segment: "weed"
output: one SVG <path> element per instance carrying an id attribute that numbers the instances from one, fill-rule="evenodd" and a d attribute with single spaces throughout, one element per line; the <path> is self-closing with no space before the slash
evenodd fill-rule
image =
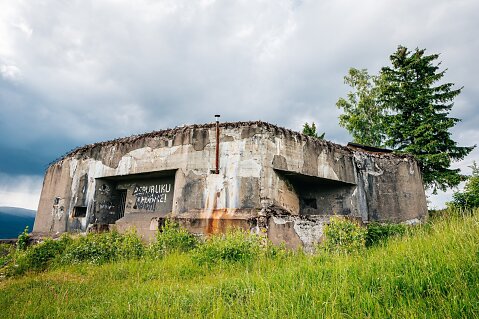
<path id="1" fill-rule="evenodd" d="M 100 234 L 90 233 L 75 240 L 67 247 L 61 261 L 64 264 L 86 262 L 93 264 L 101 264 L 107 262 L 123 259 L 133 259 L 141 257 L 144 255 L 145 251 L 143 244 L 135 232 L 131 232 L 121 236 L 118 232 L 106 232 Z"/>
<path id="2" fill-rule="evenodd" d="M 388 238 L 394 237 L 398 237 L 402 236 L 407 232 L 408 226 L 403 224 L 398 224 L 376 223 L 377 222 L 368 224 L 365 239 L 366 248 L 380 243 L 384 243 Z"/>
<path id="3" fill-rule="evenodd" d="M 178 223 L 167 219 L 163 227 L 157 231 L 156 236 L 156 241 L 149 246 L 148 249 L 150 256 L 154 258 L 158 258 L 172 252 L 185 252 L 189 251 L 193 249 L 198 245 L 198 241 L 195 236 L 190 233 L 185 229 L 180 227 Z"/>
<path id="4" fill-rule="evenodd" d="M 17 245 L 17 249 L 22 250 L 26 250 L 29 244 L 30 240 L 30 236 L 28 232 L 29 228 L 30 227 L 26 226 L 23 232 L 18 236 Z"/>
<path id="5" fill-rule="evenodd" d="M 227 233 L 220 235 L 209 236 L 202 245 L 198 246 L 194 252 L 193 257 L 199 264 L 207 264 L 211 265 L 220 262 L 233 262 L 246 263 L 250 262 L 255 258 L 259 257 L 262 247 L 262 240 L 260 236 L 251 234 L 239 229 L 230 229 Z"/>
<path id="6" fill-rule="evenodd" d="M 0 268 L 1 268 L 10 262 L 12 258 L 13 252 L 14 254 L 15 246 L 11 244 L 0 243 Z"/>
<path id="7" fill-rule="evenodd" d="M 338 217 L 332 217 L 329 224 L 325 226 L 324 231 L 325 239 L 322 246 L 326 250 L 331 252 L 346 253 L 357 251 L 364 247 L 365 247 L 366 235 L 366 229 L 362 227 L 356 222 L 346 219 Z"/>

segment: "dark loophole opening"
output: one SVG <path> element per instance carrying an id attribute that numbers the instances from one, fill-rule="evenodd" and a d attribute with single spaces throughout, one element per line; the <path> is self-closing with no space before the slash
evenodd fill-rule
<path id="1" fill-rule="evenodd" d="M 301 198 L 301 200 L 303 208 L 308 208 L 317 209 L 317 202 L 316 198 Z"/>
<path id="2" fill-rule="evenodd" d="M 87 207 L 83 206 L 75 206 L 74 209 L 73 213 L 73 217 L 86 217 Z"/>

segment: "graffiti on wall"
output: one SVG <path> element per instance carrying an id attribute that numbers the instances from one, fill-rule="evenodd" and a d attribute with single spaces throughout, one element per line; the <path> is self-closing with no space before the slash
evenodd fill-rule
<path id="1" fill-rule="evenodd" d="M 116 207 L 114 203 L 110 201 L 103 201 L 99 203 L 99 209 L 102 210 L 107 210 L 111 212 L 114 212 Z"/>
<path id="2" fill-rule="evenodd" d="M 99 190 L 100 194 L 105 195 L 109 195 L 111 191 L 110 186 L 104 183 L 99 187 Z"/>
<path id="3" fill-rule="evenodd" d="M 144 210 L 155 211 L 159 203 L 166 203 L 168 194 L 171 192 L 171 184 L 167 184 L 145 185 L 141 186 L 139 185 L 135 186 L 133 193 L 135 197 L 135 204 L 133 208 L 138 209 Z"/>

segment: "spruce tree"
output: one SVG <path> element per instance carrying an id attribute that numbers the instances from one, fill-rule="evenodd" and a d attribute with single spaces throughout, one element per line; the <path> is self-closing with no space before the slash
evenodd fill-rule
<path id="1" fill-rule="evenodd" d="M 449 117 L 449 113 L 454 104 L 453 101 L 463 88 L 455 89 L 453 83 L 436 84 L 445 75 L 445 70 L 439 71 L 438 54 L 426 55 L 424 50 L 417 49 L 413 52 L 408 51 L 405 47 L 399 46 L 397 50 L 390 58 L 392 65 L 381 69 L 380 75 L 382 79 L 380 87 L 379 102 L 390 113 L 385 116 L 386 130 L 386 145 L 393 148 L 396 152 L 412 154 L 417 159 L 423 174 L 423 180 L 426 187 L 432 188 L 434 192 L 438 189 L 443 190 L 457 185 L 466 178 L 458 169 L 450 169 L 451 162 L 463 159 L 474 147 L 460 147 L 451 137 L 450 129 L 460 120 L 453 117 Z"/>
<path id="2" fill-rule="evenodd" d="M 311 127 L 307 122 L 303 125 L 303 129 L 302 133 L 305 135 L 315 137 L 320 139 L 324 139 L 325 133 L 323 132 L 322 134 L 318 135 L 315 123 L 313 121 L 311 125 Z"/>

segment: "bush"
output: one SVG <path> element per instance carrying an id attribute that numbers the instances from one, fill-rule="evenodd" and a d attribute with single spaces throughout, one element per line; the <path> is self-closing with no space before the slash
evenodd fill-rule
<path id="1" fill-rule="evenodd" d="M 141 239 L 136 232 L 132 230 L 120 236 L 116 243 L 117 253 L 116 259 L 138 259 L 144 256 L 146 251 L 145 246 Z"/>
<path id="2" fill-rule="evenodd" d="M 49 238 L 46 239 L 42 242 L 30 247 L 26 252 L 24 256 L 24 261 L 26 264 L 25 266 L 30 270 L 45 270 L 52 260 L 61 255 L 67 246 L 70 241 L 68 237 L 62 237 L 62 239 L 56 240 Z"/>
<path id="3" fill-rule="evenodd" d="M 448 207 L 454 209 L 471 210 L 479 207 L 479 168 L 474 160 L 473 166 L 469 166 L 472 170 L 472 175 L 468 179 L 464 188 L 464 191 L 460 192 L 455 192 L 453 195 L 453 201 L 446 203 Z"/>
<path id="4" fill-rule="evenodd" d="M 0 244 L 0 268 L 1 268 L 10 262 L 12 258 L 15 248 L 15 246 L 11 244 L 7 244 L 4 243 Z"/>
<path id="5" fill-rule="evenodd" d="M 405 234 L 407 230 L 407 226 L 403 224 L 388 224 L 374 223 L 370 223 L 367 227 L 367 231 L 365 239 L 366 248 L 383 242 L 387 240 L 388 238 L 401 236 Z"/>
<path id="6" fill-rule="evenodd" d="M 18 250 L 11 254 L 11 258 L 8 263 L 5 270 L 6 274 L 11 275 L 15 275 L 22 274 L 29 270 L 39 271 L 44 270 L 50 266 L 56 258 L 59 258 L 72 240 L 69 236 L 65 235 L 60 238 L 55 240 L 51 238 L 48 238 L 38 244 L 30 246 L 25 250 Z"/>
<path id="7" fill-rule="evenodd" d="M 145 246 L 135 232 L 131 232 L 121 235 L 116 232 L 97 234 L 91 233 L 85 236 L 73 238 L 66 234 L 55 240 L 50 238 L 46 239 L 38 244 L 30 246 L 25 250 L 16 249 L 4 258 L 0 252 L 0 267 L 5 266 L 0 273 L 8 275 L 15 275 L 22 274 L 29 270 L 38 271 L 44 270 L 55 264 L 58 265 L 85 262 L 96 264 L 125 259 L 137 259 L 145 255 Z"/>
<path id="8" fill-rule="evenodd" d="M 63 257 L 62 258 L 62 263 L 79 263 L 85 261 L 95 264 L 99 264 L 113 259 L 115 247 L 112 242 L 116 241 L 117 234 L 109 233 L 95 234 L 91 233 L 77 239 L 67 248 Z"/>
<path id="9" fill-rule="evenodd" d="M 193 254 L 193 259 L 200 264 L 208 264 L 212 265 L 219 262 L 236 263 L 246 263 L 250 262 L 259 256 L 262 250 L 262 239 L 260 236 L 250 234 L 243 230 L 237 229 L 231 229 L 225 234 L 208 237 L 203 244 L 197 247 Z"/>
<path id="10" fill-rule="evenodd" d="M 185 252 L 189 251 L 193 249 L 198 245 L 198 241 L 195 236 L 190 233 L 186 230 L 180 227 L 178 223 L 172 221 L 167 219 L 164 226 L 156 232 L 156 241 L 149 246 L 149 251 L 150 255 L 154 258 L 158 258 L 172 252 Z"/>
<path id="11" fill-rule="evenodd" d="M 22 250 L 26 250 L 29 244 L 30 240 L 30 236 L 28 232 L 29 228 L 30 227 L 26 226 L 23 232 L 18 236 L 17 245 L 17 249 Z"/>
<path id="12" fill-rule="evenodd" d="M 329 224 L 325 226 L 324 231 L 325 239 L 323 242 L 322 248 L 327 250 L 327 251 L 339 253 L 349 253 L 360 250 L 361 248 L 365 247 L 366 233 L 366 229 L 362 227 L 356 222 L 342 218 L 336 217 L 332 217 Z"/>
<path id="13" fill-rule="evenodd" d="M 62 263 L 75 263 L 86 262 L 94 264 L 101 264 L 107 262 L 123 259 L 137 259 L 144 255 L 145 250 L 142 242 L 135 232 L 131 232 L 121 236 L 118 232 L 108 232 L 99 234 L 90 233 L 75 240 L 67 248 L 62 258 Z"/>

